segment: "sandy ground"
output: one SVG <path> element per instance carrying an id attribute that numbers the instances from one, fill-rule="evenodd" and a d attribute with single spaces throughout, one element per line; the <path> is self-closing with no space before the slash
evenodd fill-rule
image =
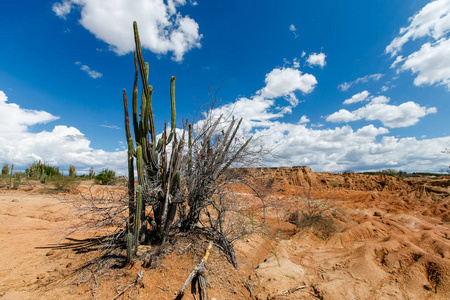
<path id="1" fill-rule="evenodd" d="M 218 299 L 298 299 L 450 299 L 450 178 L 432 180 L 420 178 L 400 179 L 384 176 L 367 176 L 355 174 L 339 175 L 313 172 L 308 168 L 283 168 L 250 171 L 255 177 L 270 179 L 270 189 L 265 199 L 273 204 L 264 212 L 267 229 L 264 234 L 254 234 L 235 241 L 235 247 L 239 268 L 234 269 L 219 250 L 214 247 L 207 265 L 209 280 L 209 296 Z M 155 269 L 144 269 L 139 262 L 131 266 L 109 265 L 101 270 L 91 268 L 88 262 L 98 254 L 94 251 L 82 251 L 91 249 L 81 241 L 92 236 L 92 232 L 81 232 L 71 236 L 74 240 L 61 240 L 62 230 L 77 221 L 72 214 L 74 208 L 63 200 L 77 200 L 80 196 L 76 194 L 46 194 L 39 191 L 41 187 L 36 184 L 29 191 L 0 189 L 0 299 L 113 299 L 122 291 L 127 290 L 118 299 L 173 299 L 189 273 L 202 257 L 208 241 L 186 237 L 173 241 Z M 334 230 L 326 238 L 309 229 L 299 229 L 286 221 L 292 212 L 305 209 L 304 197 L 326 204 L 328 214 L 336 221 Z M 257 205 L 239 190 L 246 205 Z M 133 285 L 139 272 L 144 272 L 140 285 Z M 197 299 L 189 291 L 183 299 Z"/>

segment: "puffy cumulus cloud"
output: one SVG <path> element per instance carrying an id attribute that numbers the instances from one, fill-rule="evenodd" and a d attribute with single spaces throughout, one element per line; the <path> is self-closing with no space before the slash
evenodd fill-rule
<path id="1" fill-rule="evenodd" d="M 439 152 L 450 144 L 450 137 L 422 140 L 414 138 L 397 138 L 390 136 L 388 127 L 408 126 L 408 122 L 415 124 L 425 114 L 436 112 L 435 108 L 426 109 L 412 102 L 408 102 L 398 106 L 388 105 L 389 99 L 384 96 L 373 97 L 368 105 L 359 111 L 353 111 L 341 110 L 341 121 L 346 121 L 364 118 L 368 120 L 381 120 L 386 127 L 377 127 L 371 124 L 355 129 L 348 125 L 332 128 L 325 128 L 322 124 L 318 125 L 312 124 L 307 116 L 303 115 L 296 124 L 284 122 L 283 118 L 292 106 L 282 106 L 273 99 L 264 97 L 269 95 L 280 97 L 289 93 L 292 89 L 291 85 L 286 85 L 283 90 L 278 84 L 276 91 L 267 89 L 270 80 L 266 80 L 266 86 L 256 92 L 254 96 L 237 98 L 235 102 L 216 108 L 212 113 L 214 118 L 221 114 L 238 118 L 243 118 L 240 135 L 251 133 L 253 137 L 252 143 L 255 148 L 261 145 L 270 150 L 273 155 L 265 158 L 264 165 L 268 166 L 295 165 L 308 165 L 316 171 L 325 171 L 332 172 L 350 169 L 357 171 L 370 170 L 377 170 L 385 168 L 395 168 L 407 171 L 436 171 L 448 165 L 448 156 Z M 336 114 L 334 121 L 339 121 Z M 378 115 L 377 109 L 381 111 Z"/>
<path id="2" fill-rule="evenodd" d="M 235 102 L 227 104 L 217 108 L 212 111 L 212 118 L 215 119 L 221 115 L 224 115 L 226 120 L 231 115 L 238 119 L 243 117 L 243 123 L 241 127 L 244 131 L 250 131 L 254 128 L 271 126 L 272 120 L 283 117 L 285 113 L 282 109 L 278 109 L 275 106 L 275 101 L 258 96 L 254 96 L 250 98 L 243 97 L 237 99 Z"/>
<path id="3" fill-rule="evenodd" d="M 110 45 L 111 49 L 121 56 L 134 50 L 134 38 L 131 26 L 133 21 L 138 21 L 142 47 L 147 49 L 157 54 L 165 54 L 172 52 L 174 61 L 182 61 L 184 54 L 193 48 L 201 47 L 200 41 L 202 36 L 199 32 L 199 25 L 188 16 L 181 16 L 176 7 L 186 5 L 186 0 L 170 0 L 166 3 L 162 0 L 136 0 L 132 1 L 120 0 L 67 0 L 53 4 L 52 8 L 57 16 L 64 18 L 73 11 L 73 7 L 78 6 L 81 10 L 80 24 L 98 38 Z"/>
<path id="4" fill-rule="evenodd" d="M 346 91 L 352 87 L 354 85 L 361 83 L 367 83 L 369 80 L 376 81 L 380 80 L 383 76 L 383 74 L 375 73 L 376 74 L 367 75 L 360 77 L 353 81 L 349 82 L 345 82 L 339 85 L 338 88 L 342 91 Z"/>
<path id="5" fill-rule="evenodd" d="M 327 129 L 314 129 L 302 124 L 294 124 L 279 122 L 274 122 L 271 126 L 259 131 L 255 135 L 256 141 L 259 137 L 267 147 L 272 147 L 274 156 L 268 159 L 267 164 L 272 166 L 289 165 L 306 165 L 317 171 L 333 172 L 342 171 L 350 169 L 356 171 L 378 170 L 386 168 L 393 168 L 406 171 L 437 171 L 442 168 L 446 168 L 448 164 L 448 155 L 442 154 L 440 150 L 450 143 L 450 137 L 419 140 L 410 137 L 398 138 L 391 136 L 382 136 L 389 133 L 389 130 L 383 127 L 378 128 L 371 124 L 355 130 L 348 125 Z"/>
<path id="6" fill-rule="evenodd" d="M 406 127 L 414 125 L 419 121 L 419 119 L 429 114 L 436 113 L 437 109 L 434 107 L 429 108 L 423 107 L 414 102 L 410 101 L 401 104 L 397 106 L 387 104 L 390 99 L 384 96 L 380 96 L 374 98 L 365 106 L 351 112 L 345 109 L 342 109 L 330 115 L 326 119 L 327 121 L 337 123 L 354 121 L 364 119 L 367 121 L 380 121 L 385 126 L 391 128 Z"/>
<path id="7" fill-rule="evenodd" d="M 28 127 L 33 125 L 40 124 L 45 124 L 59 119 L 59 117 L 53 115 L 47 112 L 43 111 L 24 109 L 18 105 L 14 103 L 7 103 L 8 99 L 6 95 L 3 91 L 0 91 L 0 134 L 3 136 L 13 137 L 16 134 L 21 133 L 27 131 Z"/>
<path id="8" fill-rule="evenodd" d="M 309 66 L 320 66 L 322 69 L 326 64 L 326 59 L 325 61 L 326 55 L 323 53 L 313 53 L 309 55 L 306 61 L 307 62 Z"/>
<path id="9" fill-rule="evenodd" d="M 450 91 L 450 39 L 443 39 L 433 44 L 429 43 L 425 43 L 420 50 L 408 56 L 408 57 L 401 67 L 401 70 L 410 70 L 414 73 L 418 74 L 413 83 L 418 86 L 426 84 L 430 85 L 434 84 L 445 85 Z"/>
<path id="10" fill-rule="evenodd" d="M 350 104 L 359 102 L 363 101 L 367 99 L 370 93 L 366 90 L 364 91 L 354 95 L 350 98 L 345 100 L 343 103 L 344 104 Z"/>
<path id="11" fill-rule="evenodd" d="M 356 114 L 345 109 L 340 109 L 339 111 L 334 113 L 330 115 L 326 118 L 326 121 L 336 123 L 346 122 L 355 121 L 360 119 Z"/>
<path id="12" fill-rule="evenodd" d="M 275 68 L 265 76 L 265 86 L 259 90 L 251 97 L 240 97 L 234 102 L 213 109 L 208 116 L 203 116 L 207 119 L 215 119 L 222 115 L 224 120 L 230 120 L 230 115 L 238 119 L 242 118 L 241 131 L 241 135 L 245 132 L 253 132 L 257 129 L 266 128 L 272 126 L 276 119 L 282 118 L 287 114 L 292 114 L 292 108 L 298 105 L 299 101 L 294 92 L 301 92 L 305 94 L 311 93 L 317 84 L 316 78 L 310 74 L 302 74 L 302 72 L 294 68 Z M 304 115 L 299 122 L 306 123 L 310 121 Z M 195 127 L 199 128 L 204 125 L 203 121 L 199 121 Z M 227 121 L 218 127 L 220 131 L 226 125 Z M 288 103 L 276 100 L 280 98 L 286 99 Z"/>
<path id="13" fill-rule="evenodd" d="M 61 3 L 55 3 L 52 7 L 53 12 L 58 16 L 64 19 L 65 19 L 67 14 L 69 14 L 72 8 L 72 4 L 71 1 L 64 1 Z"/>
<path id="14" fill-rule="evenodd" d="M 294 107 L 298 104 L 298 100 L 294 93 L 296 91 L 300 91 L 305 94 L 311 93 L 314 89 L 317 83 L 316 78 L 310 74 L 303 74 L 300 70 L 293 68 L 276 68 L 266 75 L 265 82 L 266 86 L 255 93 L 265 98 L 273 99 L 281 97 L 285 97 L 290 103 Z"/>
<path id="15" fill-rule="evenodd" d="M 47 112 L 34 110 L 24 109 L 13 103 L 6 103 L 7 99 L 5 93 L 0 90 L 0 157 L 3 162 L 13 163 L 17 166 L 24 167 L 36 160 L 41 160 L 53 165 L 60 166 L 62 171 L 71 164 L 75 164 L 79 171 L 88 171 L 91 166 L 98 170 L 107 167 L 114 169 L 119 174 L 126 174 L 126 151 L 108 152 L 90 147 L 90 142 L 77 128 L 60 125 L 55 126 L 52 131 L 43 131 L 36 133 L 29 132 L 29 128 L 37 124 L 47 123 L 60 119 Z"/>
<path id="16" fill-rule="evenodd" d="M 396 58 L 390 67 L 394 68 L 399 66 L 399 71 L 404 71 L 409 70 L 414 74 L 418 74 L 413 83 L 418 86 L 435 84 L 447 86 L 450 91 L 450 41 L 448 35 L 450 31 L 450 0 L 437 0 L 427 4 L 417 13 L 409 19 L 410 25 L 400 29 L 400 35 L 397 37 L 386 47 L 385 52 Z M 422 44 L 419 50 L 411 53 L 406 58 L 398 54 L 407 42 L 415 40 L 428 37 L 426 43 Z"/>

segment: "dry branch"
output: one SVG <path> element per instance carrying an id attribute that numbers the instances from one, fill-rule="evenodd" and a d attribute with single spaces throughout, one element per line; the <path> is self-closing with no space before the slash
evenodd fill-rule
<path id="1" fill-rule="evenodd" d="M 209 256 L 209 252 L 213 246 L 211 241 L 208 246 L 204 256 L 201 261 L 191 272 L 187 278 L 180 291 L 177 292 L 176 300 L 181 300 L 183 297 L 187 289 L 194 279 L 194 282 L 198 282 L 199 292 L 201 300 L 206 300 L 208 299 L 206 287 L 206 280 L 204 276 L 205 272 L 205 265 L 207 261 Z"/>

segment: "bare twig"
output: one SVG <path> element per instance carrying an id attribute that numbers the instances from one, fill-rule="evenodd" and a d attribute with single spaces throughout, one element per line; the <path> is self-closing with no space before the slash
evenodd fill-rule
<path id="1" fill-rule="evenodd" d="M 248 283 L 250 282 L 246 281 L 242 281 L 249 292 L 252 299 L 253 300 L 255 300 L 255 297 L 253 291 L 253 286 Z"/>
<path id="2" fill-rule="evenodd" d="M 280 295 L 280 296 L 284 295 L 288 295 L 293 293 L 301 289 L 303 289 L 307 287 L 307 285 L 301 285 L 296 287 L 295 287 L 285 291 L 278 295 Z"/>
<path id="3" fill-rule="evenodd" d="M 121 295 L 123 295 L 126 291 L 132 287 L 137 286 L 139 286 L 143 278 L 143 271 L 142 271 L 137 274 L 137 277 L 135 281 L 129 285 L 115 296 L 112 300 L 118 299 Z"/>

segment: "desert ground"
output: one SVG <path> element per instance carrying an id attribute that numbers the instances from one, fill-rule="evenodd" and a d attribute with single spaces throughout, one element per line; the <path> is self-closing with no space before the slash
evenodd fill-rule
<path id="1" fill-rule="evenodd" d="M 313 173 L 309 167 L 286 168 L 247 169 L 245 175 L 266 180 L 265 209 L 261 208 L 261 203 L 244 190 L 236 189 L 236 195 L 260 227 L 234 242 L 238 268 L 234 268 L 219 249 L 214 246 L 206 263 L 209 299 L 450 299 L 450 177 L 431 178 L 421 177 L 402 178 L 380 175 Z M 0 299 L 174 299 L 190 272 L 201 261 L 208 243 L 207 239 L 182 236 L 169 242 L 169 246 L 153 268 L 142 268 L 142 262 L 126 265 L 106 263 L 100 268 L 93 263 L 100 253 L 95 250 L 102 233 L 91 230 L 78 231 L 66 237 L 67 229 L 78 222 L 75 203 L 93 189 L 102 190 L 85 180 L 76 190 L 69 193 L 49 193 L 48 188 L 37 182 L 26 183 L 18 190 L 0 189 Z M 312 209 L 319 209 L 320 216 L 312 226 L 297 226 L 302 215 Z M 106 187 L 115 194 L 120 194 L 123 186 Z M 189 290 L 182 299 L 200 299 Z M 112 232 L 115 228 L 103 228 Z"/>

